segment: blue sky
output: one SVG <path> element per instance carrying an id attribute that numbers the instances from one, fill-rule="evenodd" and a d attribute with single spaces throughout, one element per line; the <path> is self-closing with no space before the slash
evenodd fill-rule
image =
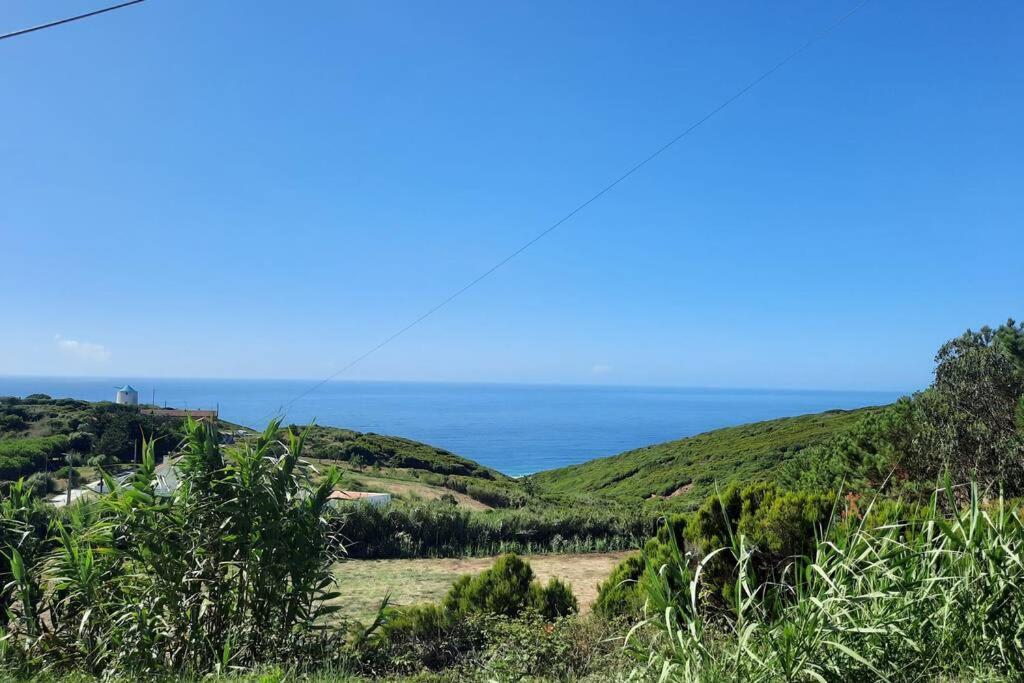
<path id="1" fill-rule="evenodd" d="M 0 292 L 0 374 L 323 378 L 475 277 L 850 8 L 851 2 L 621 3 L 306 3 L 151 0 L 140 6 L 0 43 Z M 832 34 L 621 186 L 448 307 L 344 375 L 352 379 L 613 383 L 743 387 L 913 389 L 928 383 L 936 346 L 968 327 L 1022 316 L 1024 85 L 1024 5 L 1014 2 L 872 2 Z M 0 15 L 0 32 L 95 8 L 93 0 L 7 0 Z"/>

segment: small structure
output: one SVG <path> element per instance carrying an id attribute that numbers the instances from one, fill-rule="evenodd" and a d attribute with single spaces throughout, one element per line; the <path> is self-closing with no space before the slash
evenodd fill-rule
<path id="1" fill-rule="evenodd" d="M 337 506 L 348 503 L 359 503 L 368 504 L 377 507 L 389 504 L 391 500 L 391 494 L 382 492 L 372 492 L 344 491 L 334 490 L 328 497 L 328 503 L 333 506 Z"/>
<path id="2" fill-rule="evenodd" d="M 144 408 L 140 411 L 144 414 L 152 415 L 157 417 L 180 418 L 190 417 L 195 420 L 200 421 L 216 421 L 218 417 L 218 410 L 197 410 L 162 408 Z"/>
<path id="3" fill-rule="evenodd" d="M 127 405 L 138 405 L 138 393 L 130 384 L 127 384 L 117 389 L 115 402 L 118 404 Z"/>

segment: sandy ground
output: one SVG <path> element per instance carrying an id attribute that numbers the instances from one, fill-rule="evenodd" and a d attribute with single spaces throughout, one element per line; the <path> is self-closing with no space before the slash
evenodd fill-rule
<path id="1" fill-rule="evenodd" d="M 337 601 L 345 615 L 365 620 L 372 617 L 377 605 L 386 593 L 390 593 L 392 605 L 405 605 L 439 600 L 461 574 L 480 572 L 492 565 L 495 557 L 482 558 L 389 560 L 353 560 L 340 563 L 336 570 L 338 589 L 344 597 Z M 630 552 L 554 555 L 538 555 L 526 557 L 538 578 L 544 583 L 554 575 L 570 584 L 583 612 L 589 611 L 597 595 L 597 587 Z"/>

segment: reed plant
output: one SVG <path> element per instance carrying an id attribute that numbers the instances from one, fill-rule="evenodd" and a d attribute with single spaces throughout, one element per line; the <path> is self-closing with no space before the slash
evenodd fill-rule
<path id="1" fill-rule="evenodd" d="M 634 679 L 672 681 L 902 681 L 1019 679 L 1024 668 L 1024 525 L 1018 513 L 1000 497 L 986 505 L 976 486 L 970 486 L 967 505 L 958 505 L 949 485 L 932 497 L 930 506 L 917 520 L 873 525 L 870 508 L 860 521 L 837 521 L 818 542 L 812 556 L 795 558 L 781 577 L 769 582 L 756 575 L 753 549 L 742 534 L 734 534 L 727 545 L 700 557 L 686 554 L 673 540 L 669 562 L 648 568 L 639 583 L 648 615 L 632 634 L 656 634 L 653 647 L 648 641 L 636 649 L 646 661 L 633 672 Z M 727 612 L 712 608 L 702 592 L 702 575 L 719 554 L 732 554 L 737 589 Z"/>
<path id="2" fill-rule="evenodd" d="M 159 494 L 158 478 L 170 476 L 171 468 L 157 470 L 152 442 L 145 445 L 142 465 L 131 482 L 121 487 L 108 478 L 110 493 L 91 505 L 73 506 L 65 515 L 53 518 L 44 534 L 28 534 L 27 502 L 17 495 L 0 505 L 5 544 L 3 569 L 10 577 L 3 595 L 5 616 L 0 637 L 4 665 L 24 671 L 78 671 L 93 675 L 152 676 L 160 672 L 198 675 L 273 662 L 310 660 L 331 649 L 336 632 L 325 627 L 329 613 L 338 608 L 326 602 L 337 597 L 330 569 L 343 549 L 326 520 L 328 495 L 338 479 L 332 470 L 315 487 L 302 459 L 303 434 L 290 434 L 287 443 L 278 444 L 278 424 L 273 421 L 261 437 L 237 447 L 222 448 L 214 427 L 189 420 L 180 458 L 173 468 L 181 482 L 169 496 Z"/>

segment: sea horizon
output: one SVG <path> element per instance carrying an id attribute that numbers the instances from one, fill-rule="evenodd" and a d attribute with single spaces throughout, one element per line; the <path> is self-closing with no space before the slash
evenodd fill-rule
<path id="1" fill-rule="evenodd" d="M 114 386 L 130 383 L 138 390 L 140 403 L 154 403 L 180 408 L 219 409 L 222 419 L 257 429 L 284 410 L 284 423 L 304 424 L 314 419 L 317 424 L 408 438 L 440 447 L 513 476 L 561 467 L 723 427 L 832 409 L 850 409 L 892 402 L 909 391 L 771 388 L 691 387 L 657 385 L 560 384 L 367 380 L 245 379 L 0 375 L 0 395 L 24 396 L 34 393 L 93 401 L 114 400 Z"/>

